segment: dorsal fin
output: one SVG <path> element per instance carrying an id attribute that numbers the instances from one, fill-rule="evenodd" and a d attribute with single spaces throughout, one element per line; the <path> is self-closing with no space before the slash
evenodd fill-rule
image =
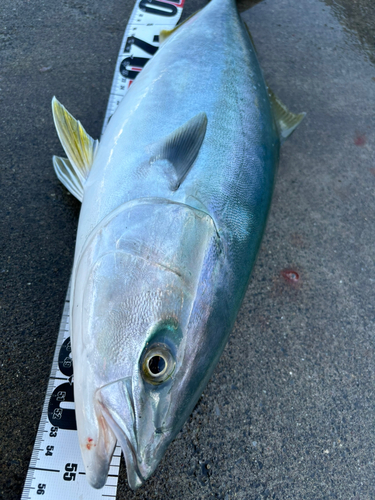
<path id="1" fill-rule="evenodd" d="M 160 160 L 166 160 L 172 165 L 173 169 L 171 175 L 170 189 L 176 191 L 184 180 L 197 157 L 206 133 L 207 121 L 206 113 L 202 112 L 192 118 L 182 126 L 178 128 L 164 139 L 151 146 L 151 150 L 153 154 L 150 160 L 150 164 Z"/>
<path id="2" fill-rule="evenodd" d="M 295 114 L 289 111 L 285 105 L 282 102 L 273 92 L 269 87 L 267 87 L 268 93 L 270 100 L 273 112 L 278 129 L 281 143 L 283 143 L 293 132 L 304 118 L 306 114 L 305 111 L 299 114 Z"/>
<path id="3" fill-rule="evenodd" d="M 52 101 L 52 108 L 54 121 L 59 139 L 69 159 L 54 157 L 53 162 L 57 176 L 72 194 L 82 201 L 84 184 L 90 172 L 99 143 L 99 141 L 91 138 L 86 132 L 81 123 L 74 118 L 58 100 L 54 97 Z"/>

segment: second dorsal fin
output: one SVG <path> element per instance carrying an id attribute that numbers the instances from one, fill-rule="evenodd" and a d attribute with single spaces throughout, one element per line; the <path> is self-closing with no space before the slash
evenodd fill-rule
<path id="1" fill-rule="evenodd" d="M 150 164 L 161 160 L 166 160 L 173 166 L 170 181 L 170 189 L 176 191 L 184 180 L 195 161 L 197 157 L 205 136 L 207 124 L 207 115 L 203 112 L 195 116 L 183 125 L 170 134 L 162 140 L 151 146 L 152 157 L 150 159 Z"/>

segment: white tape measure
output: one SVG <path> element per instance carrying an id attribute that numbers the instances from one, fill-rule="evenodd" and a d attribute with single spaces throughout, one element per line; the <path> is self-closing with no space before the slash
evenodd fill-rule
<path id="1" fill-rule="evenodd" d="M 73 366 L 70 354 L 69 317 L 70 284 L 63 313 L 45 401 L 21 500 L 25 500 L 43 497 L 47 500 L 93 500 L 107 498 L 116 498 L 117 485 L 120 465 L 121 448 L 116 446 L 110 466 L 107 482 L 101 490 L 95 490 L 87 482 L 77 436 L 73 392 Z M 174 2 L 163 0 L 137 0 L 125 32 L 116 64 L 116 68 L 102 131 L 103 133 L 110 118 L 137 75 L 159 47 L 159 32 L 164 29 L 172 29 L 181 17 L 184 1 Z"/>
<path id="2" fill-rule="evenodd" d="M 65 303 L 47 391 L 42 414 L 23 492 L 21 499 L 23 500 L 43 497 L 47 499 L 64 500 L 115 498 L 120 464 L 121 448 L 117 446 L 112 459 L 107 482 L 102 490 L 95 490 L 90 486 L 85 478 L 84 467 L 81 456 L 76 429 L 72 380 L 73 370 L 72 360 L 70 356 L 69 311 L 70 285 Z"/>
<path id="3" fill-rule="evenodd" d="M 102 131 L 102 135 L 109 120 L 132 83 L 147 62 L 155 53 L 159 46 L 159 34 L 162 29 L 172 29 L 177 23 L 181 16 L 185 0 L 181 0 L 177 2 L 162 0 L 141 0 L 135 5 L 125 32 L 116 64 L 116 68 Z"/>

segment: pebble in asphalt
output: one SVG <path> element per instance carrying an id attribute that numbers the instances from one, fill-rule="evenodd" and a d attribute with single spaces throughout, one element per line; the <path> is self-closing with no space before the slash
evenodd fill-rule
<path id="1" fill-rule="evenodd" d="M 283 147 L 279 173 L 267 229 L 246 297 L 224 354 L 202 398 L 152 478 L 135 494 L 128 489 L 124 467 L 119 480 L 118 499 L 239 499 L 370 500 L 375 497 L 374 460 L 374 281 L 374 205 L 375 167 L 374 163 L 375 33 L 375 9 L 372 0 L 265 0 L 242 14 L 253 35 L 267 81 L 280 98 L 294 111 L 307 111 L 305 121 Z M 111 83 L 116 55 L 133 4 L 128 1 L 65 0 L 52 4 L 43 0 L 3 0 L 0 16 L 0 105 L 1 223 L 0 368 L 1 372 L 0 405 L 1 468 L 0 497 L 8 500 L 20 498 L 38 425 L 72 262 L 79 204 L 55 178 L 50 156 L 62 153 L 52 122 L 50 100 L 55 94 L 84 125 L 92 137 L 99 137 Z M 204 5 L 198 0 L 187 0 L 184 18 Z"/>

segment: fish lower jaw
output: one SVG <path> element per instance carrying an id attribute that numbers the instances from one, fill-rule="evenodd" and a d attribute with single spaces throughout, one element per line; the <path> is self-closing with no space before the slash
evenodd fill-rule
<path id="1" fill-rule="evenodd" d="M 117 441 L 123 452 L 126 464 L 128 481 L 129 487 L 133 490 L 138 489 L 146 480 L 141 473 L 138 466 L 137 451 L 137 441 L 133 430 L 134 424 L 132 408 L 128 401 L 126 404 L 124 398 L 119 397 L 127 387 L 126 380 L 122 380 L 101 388 L 98 395 L 98 401 L 101 407 L 101 411 L 106 422 L 116 437 Z M 120 408 L 115 408 L 116 403 L 120 403 Z M 123 403 L 121 406 L 121 398 Z"/>
<path id="2" fill-rule="evenodd" d="M 103 476 L 98 476 L 95 474 L 90 474 L 90 473 L 86 467 L 86 478 L 88 482 L 92 487 L 96 489 L 100 489 L 104 487 L 107 481 L 107 475 Z"/>
<path id="3" fill-rule="evenodd" d="M 136 452 L 128 439 L 124 433 L 121 435 L 117 435 L 118 443 L 120 444 L 124 457 L 126 465 L 127 472 L 127 476 L 128 484 L 131 489 L 135 491 L 144 484 L 148 477 L 144 477 L 140 469 L 137 458 Z"/>
<path id="4" fill-rule="evenodd" d="M 133 399 L 131 379 L 128 377 L 104 386 L 99 389 L 96 394 L 96 399 L 107 427 L 111 430 L 123 452 L 126 464 L 129 487 L 133 490 L 137 489 L 153 474 L 173 436 L 173 428 L 165 425 L 159 420 L 154 428 L 148 419 L 139 420 L 139 426 L 135 424 L 136 413 Z"/>
<path id="5" fill-rule="evenodd" d="M 123 430 L 117 424 L 107 410 L 103 407 L 103 413 L 104 417 L 114 433 L 121 448 L 123 453 L 126 465 L 128 485 L 134 491 L 142 486 L 154 472 L 158 464 L 164 453 L 157 459 L 149 459 L 143 455 L 136 445 L 134 445 Z M 155 431 L 155 436 L 161 436 L 170 431 L 169 429 L 160 428 Z"/>

